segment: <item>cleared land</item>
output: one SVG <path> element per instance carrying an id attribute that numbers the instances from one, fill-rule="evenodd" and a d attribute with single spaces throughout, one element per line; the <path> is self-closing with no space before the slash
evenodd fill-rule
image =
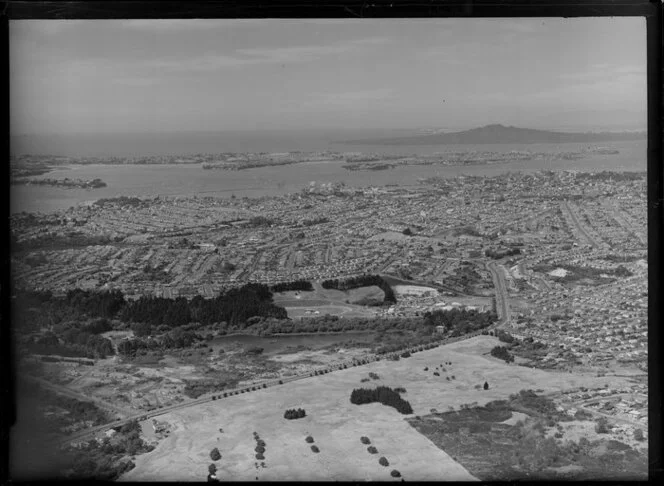
<path id="1" fill-rule="evenodd" d="M 324 289 L 319 283 L 314 283 L 314 291 L 288 291 L 274 294 L 274 302 L 285 308 L 290 318 L 312 317 L 316 315 L 344 315 L 348 317 L 366 317 L 375 315 L 376 311 L 361 304 L 373 301 L 380 302 L 384 299 L 384 293 L 378 286 L 369 286 L 343 291 L 332 289 Z"/>
<path id="2" fill-rule="evenodd" d="M 390 469 L 398 469 L 406 480 L 471 480 L 476 479 L 456 461 L 409 425 L 404 416 L 392 409 L 379 404 L 353 405 L 349 402 L 350 393 L 369 372 L 377 373 L 380 379 L 371 381 L 372 386 L 406 387 L 405 397 L 412 405 L 415 415 L 426 415 L 434 408 L 441 411 L 476 402 L 481 406 L 489 401 L 503 399 L 523 389 L 540 389 L 545 393 L 580 387 L 620 386 L 628 380 L 619 377 L 549 372 L 507 364 L 484 354 L 499 342 L 488 335 L 474 338 L 422 352 L 396 362 L 386 360 L 216 401 L 165 415 L 161 418 L 173 426 L 171 435 L 162 441 L 154 451 L 136 458 L 136 468 L 123 476 L 122 480 L 203 480 L 210 462 L 209 451 L 218 446 L 223 458 L 217 463 L 219 477 L 223 480 L 334 480 L 391 480 Z M 252 435 L 255 430 L 266 443 L 265 468 L 256 468 Z M 283 418 L 284 410 L 299 407 L 306 409 L 307 417 L 292 422 Z M 380 454 L 370 455 L 360 440 L 361 436 L 368 436 Z M 313 436 L 321 453 L 314 454 L 304 439 L 308 434 Z M 439 376 L 433 376 L 433 370 L 447 361 L 451 362 Z M 378 465 L 379 456 L 386 456 L 391 467 Z M 486 381 L 490 384 L 490 390 L 477 390 L 475 386 Z"/>

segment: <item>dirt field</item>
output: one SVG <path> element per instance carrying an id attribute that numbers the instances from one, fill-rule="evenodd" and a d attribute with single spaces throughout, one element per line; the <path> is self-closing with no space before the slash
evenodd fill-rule
<path id="1" fill-rule="evenodd" d="M 410 426 L 397 411 L 379 404 L 353 406 L 349 400 L 350 393 L 370 371 L 377 373 L 381 379 L 372 381 L 371 385 L 404 386 L 408 391 L 402 396 L 410 402 L 416 415 L 428 414 L 433 407 L 442 411 L 475 402 L 482 405 L 491 400 L 502 399 L 522 389 L 541 389 L 544 393 L 579 387 L 619 386 L 626 378 L 551 372 L 509 365 L 484 354 L 499 342 L 488 335 L 419 353 L 397 362 L 382 361 L 212 402 L 161 416 L 175 427 L 169 438 L 163 440 L 154 451 L 136 458 L 136 467 L 121 479 L 133 481 L 154 480 L 204 480 L 210 460 L 209 451 L 218 446 L 223 458 L 217 463 L 221 480 L 304 480 L 391 480 L 390 470 L 398 469 L 405 480 L 474 480 L 473 476 L 444 452 Z M 266 442 L 265 467 L 256 468 L 254 430 Z M 283 415 L 285 409 L 300 407 L 306 410 L 307 418 L 286 421 Z M 368 436 L 380 453 L 372 456 L 360 441 L 362 435 Z M 304 440 L 307 435 L 312 435 L 321 452 L 315 455 Z M 453 362 L 439 376 L 433 376 L 433 369 L 447 361 Z M 377 459 L 384 455 L 390 463 L 389 467 L 380 466 Z M 476 390 L 475 384 L 490 383 L 490 390 Z M 450 382 L 445 378 L 454 375 Z"/>

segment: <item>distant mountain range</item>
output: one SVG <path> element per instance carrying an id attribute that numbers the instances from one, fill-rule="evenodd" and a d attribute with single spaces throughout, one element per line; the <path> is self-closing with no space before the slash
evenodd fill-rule
<path id="1" fill-rule="evenodd" d="M 383 139 L 370 139 L 345 141 L 339 143 L 363 145 L 433 145 L 456 144 L 517 144 L 550 143 L 554 144 L 565 143 L 585 143 L 604 142 L 647 139 L 646 132 L 601 132 L 573 133 L 521 128 L 496 124 L 492 124 L 482 127 L 459 132 L 445 133 L 439 133 L 424 135 Z"/>

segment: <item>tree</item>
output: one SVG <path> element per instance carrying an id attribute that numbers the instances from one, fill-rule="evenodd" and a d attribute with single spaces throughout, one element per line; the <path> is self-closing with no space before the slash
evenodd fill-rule
<path id="1" fill-rule="evenodd" d="M 313 443 L 314 441 L 313 437 L 311 436 L 307 436 L 305 439 L 306 442 L 309 443 Z"/>
<path id="2" fill-rule="evenodd" d="M 595 427 L 595 429 L 596 433 L 601 434 L 609 433 L 610 431 L 608 420 L 604 417 L 600 417 L 597 421 Z"/>
<path id="3" fill-rule="evenodd" d="M 638 441 L 643 441 L 644 439 L 644 434 L 642 429 L 638 428 L 634 430 L 634 439 Z"/>
<path id="4" fill-rule="evenodd" d="M 391 476 L 397 478 L 401 476 L 400 472 L 397 470 L 395 469 L 390 472 Z"/>
<path id="5" fill-rule="evenodd" d="M 484 385 L 483 386 L 484 390 L 488 390 L 489 388 L 488 382 L 485 381 Z"/>
<path id="6" fill-rule="evenodd" d="M 213 463 L 208 466 L 209 473 L 213 475 L 215 474 L 217 470 L 217 466 Z"/>
<path id="7" fill-rule="evenodd" d="M 384 456 L 380 458 L 379 461 L 380 464 L 386 467 L 389 466 L 389 462 Z"/>
<path id="8" fill-rule="evenodd" d="M 218 449 L 216 447 L 210 451 L 210 456 L 213 461 L 217 461 L 221 459 L 222 456 L 221 455 Z"/>

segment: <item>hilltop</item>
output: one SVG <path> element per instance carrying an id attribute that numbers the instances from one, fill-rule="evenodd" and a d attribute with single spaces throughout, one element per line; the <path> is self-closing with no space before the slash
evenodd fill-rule
<path id="1" fill-rule="evenodd" d="M 542 143 L 587 143 L 632 140 L 638 140 L 646 138 L 646 132 L 590 132 L 582 133 L 560 132 L 505 126 L 501 124 L 492 124 L 486 126 L 458 132 L 445 133 L 385 139 L 374 139 L 354 140 L 342 142 L 348 144 L 379 145 L 432 145 L 455 144 L 519 144 Z"/>

